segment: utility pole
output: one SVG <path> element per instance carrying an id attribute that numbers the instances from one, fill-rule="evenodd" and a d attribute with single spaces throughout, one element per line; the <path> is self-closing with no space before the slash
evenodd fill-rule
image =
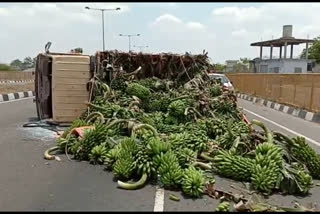
<path id="1" fill-rule="evenodd" d="M 131 50 L 131 37 L 136 36 L 140 36 L 140 34 L 119 34 L 119 36 L 125 36 L 129 38 L 129 53 Z"/>
<path id="2" fill-rule="evenodd" d="M 119 10 L 122 8 L 118 7 L 113 9 L 109 9 L 95 8 L 85 7 L 85 9 L 92 10 L 97 10 L 102 12 L 102 30 L 103 46 L 103 51 L 105 51 L 105 45 L 104 30 L 104 11 L 108 11 Z"/>

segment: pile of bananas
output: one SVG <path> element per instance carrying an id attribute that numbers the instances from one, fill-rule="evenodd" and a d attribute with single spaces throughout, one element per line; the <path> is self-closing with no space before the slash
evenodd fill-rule
<path id="1" fill-rule="evenodd" d="M 259 133 L 242 119 L 241 112 L 234 101 L 231 92 L 224 91 L 220 85 L 212 82 L 207 77 L 205 72 L 200 73 L 190 80 L 187 76 L 179 77 L 173 85 L 171 80 L 150 78 L 140 80 L 136 77 L 121 75 L 110 83 L 97 82 L 93 100 L 88 104 L 89 110 L 71 125 L 58 140 L 56 149 L 69 155 L 74 159 L 89 161 L 93 164 L 100 164 L 112 172 L 118 180 L 118 187 L 131 190 L 141 188 L 148 182 L 157 182 L 167 189 L 181 189 L 185 195 L 197 198 L 203 194 L 207 177 L 213 173 L 236 180 L 250 182 L 254 189 L 269 194 L 276 190 L 282 190 L 290 189 L 290 193 L 308 194 L 312 186 L 312 179 L 320 177 L 320 157 L 301 137 L 293 138 L 281 137 L 268 130 L 260 121 L 252 121 L 253 125 L 260 126 L 265 132 Z M 75 133 L 73 129 L 85 126 L 92 127 L 79 136 Z M 224 201 L 217 209 L 221 211 L 228 211 L 231 206 Z M 51 148 L 44 154 L 48 159 L 52 159 Z M 301 162 L 302 166 L 293 166 L 293 160 Z"/>

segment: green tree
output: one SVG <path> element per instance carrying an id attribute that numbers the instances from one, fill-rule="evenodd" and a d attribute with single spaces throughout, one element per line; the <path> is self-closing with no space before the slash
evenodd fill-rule
<path id="1" fill-rule="evenodd" d="M 214 65 L 214 69 L 217 71 L 224 72 L 224 71 L 226 67 L 226 65 L 218 63 L 217 63 L 215 64 Z"/>
<path id="2" fill-rule="evenodd" d="M 0 63 L 0 71 L 11 71 L 12 70 L 10 66 L 9 65 Z"/>
<path id="3" fill-rule="evenodd" d="M 10 67 L 12 67 L 12 69 L 17 70 L 19 71 L 23 69 L 23 62 L 22 62 L 18 59 L 13 60 L 10 64 Z"/>
<path id="4" fill-rule="evenodd" d="M 245 65 L 249 65 L 250 59 L 245 57 L 246 58 L 240 58 L 240 62 Z"/>
<path id="5" fill-rule="evenodd" d="M 318 38 L 315 38 L 316 41 L 312 44 L 311 45 L 308 51 L 308 58 L 311 59 L 317 60 L 315 61 L 318 63 L 320 63 L 320 36 L 316 37 Z M 300 58 L 306 58 L 306 49 L 303 49 L 302 54 L 301 52 Z"/>
<path id="6" fill-rule="evenodd" d="M 30 57 L 26 57 L 23 62 L 22 64 L 22 68 L 23 70 L 26 69 L 34 67 L 34 63 L 32 58 Z"/>

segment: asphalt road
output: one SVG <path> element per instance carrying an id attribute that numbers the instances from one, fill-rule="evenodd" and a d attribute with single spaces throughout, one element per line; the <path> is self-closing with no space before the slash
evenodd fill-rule
<path id="1" fill-rule="evenodd" d="M 134 211 L 154 211 L 156 190 L 155 186 L 149 184 L 140 190 L 130 191 L 118 189 L 117 184 L 113 179 L 112 173 L 106 171 L 100 166 L 95 166 L 86 162 L 68 161 L 65 155 L 60 155 L 61 161 L 48 161 L 43 158 L 43 152 L 48 148 L 55 145 L 55 133 L 44 128 L 21 128 L 24 123 L 34 120 L 36 116 L 35 104 L 29 99 L 0 104 L 0 170 L 0 211 L 7 211 Z M 317 124 L 310 122 L 243 100 L 239 100 L 239 105 L 243 107 L 248 118 L 261 120 L 271 129 L 280 131 L 293 137 L 292 131 L 302 134 L 316 142 L 320 142 L 320 135 Z M 206 196 L 195 200 L 184 197 L 180 192 L 164 191 L 164 197 L 156 200 L 160 205 L 164 202 L 163 211 L 213 211 L 219 202 Z M 289 196 L 273 195 L 267 200 L 271 203 L 284 206 L 293 206 L 294 199 L 305 205 L 311 202 L 316 202 L 320 196 L 320 187 L 314 187 L 310 196 L 300 198 Z M 217 188 L 236 193 L 241 191 L 233 189 L 231 185 L 244 189 L 243 184 L 226 179 L 222 179 L 217 176 L 216 181 Z M 177 202 L 169 199 L 171 193 L 179 196 L 181 200 Z M 309 143 L 319 151 L 319 146 Z M 285 130 L 274 123 L 287 128 Z M 263 120 L 261 116 L 265 118 L 270 121 Z"/>

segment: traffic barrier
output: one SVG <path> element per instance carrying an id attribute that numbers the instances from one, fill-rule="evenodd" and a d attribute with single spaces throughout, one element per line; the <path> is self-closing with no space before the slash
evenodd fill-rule
<path id="1" fill-rule="evenodd" d="M 227 74 L 228 78 L 232 81 L 235 88 L 241 93 L 262 98 L 277 103 L 286 105 L 316 113 L 320 113 L 320 74 L 265 74 L 267 73 L 261 74 L 254 73 L 254 74 L 243 73 L 241 74 Z"/>

